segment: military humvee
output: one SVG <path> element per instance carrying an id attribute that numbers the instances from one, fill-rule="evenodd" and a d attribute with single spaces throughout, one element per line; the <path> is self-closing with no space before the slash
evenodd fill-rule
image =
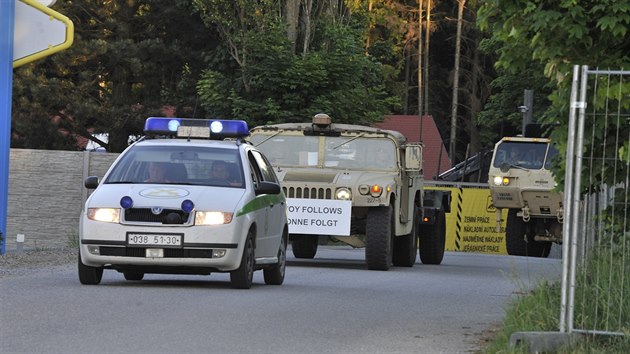
<path id="1" fill-rule="evenodd" d="M 440 264 L 443 258 L 445 243 L 445 213 L 450 211 L 450 191 L 423 191 L 422 143 L 406 143 L 406 138 L 399 132 L 358 125 L 335 124 L 327 114 L 317 114 L 310 123 L 289 123 L 261 126 L 251 129 L 249 140 L 267 156 L 275 170 L 287 198 L 290 238 L 295 258 L 315 258 L 321 236 L 356 247 L 365 247 L 367 269 L 388 270 L 391 265 L 412 267 L 419 249 L 422 263 Z"/>
<path id="2" fill-rule="evenodd" d="M 545 257 L 549 255 L 552 242 L 562 242 L 563 201 L 563 194 L 555 190 L 555 182 L 550 168 L 553 157 L 557 155 L 557 151 L 549 139 L 545 138 L 517 137 L 504 137 L 495 146 L 492 161 L 489 171 L 489 186 L 494 206 L 497 208 L 497 220 L 500 220 L 501 209 L 509 209 L 505 226 L 507 252 L 511 255 Z"/>

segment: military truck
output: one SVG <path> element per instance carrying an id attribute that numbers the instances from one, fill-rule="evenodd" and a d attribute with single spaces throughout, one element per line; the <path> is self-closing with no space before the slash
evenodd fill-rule
<path id="1" fill-rule="evenodd" d="M 327 114 L 316 114 L 309 123 L 287 123 L 261 126 L 251 129 L 249 140 L 267 156 L 275 170 L 287 199 L 289 219 L 289 230 L 293 253 L 296 258 L 314 258 L 321 240 L 344 243 L 365 250 L 367 268 L 373 270 L 388 270 L 391 265 L 413 267 L 419 250 L 421 261 L 426 264 L 440 264 L 443 259 L 445 244 L 445 213 L 450 211 L 450 191 L 423 190 L 422 143 L 408 143 L 400 132 L 359 125 L 335 124 Z"/>
<path id="2" fill-rule="evenodd" d="M 522 256 L 548 257 L 553 242 L 561 243 L 562 239 L 563 205 L 563 194 L 555 189 L 556 184 L 550 168 L 552 160 L 558 153 L 549 138 L 517 137 L 504 137 L 495 146 L 491 165 L 489 171 L 489 186 L 494 207 L 497 207 L 497 221 L 501 222 L 501 209 L 508 209 L 508 214 L 505 222 L 506 246 L 508 254 Z"/>

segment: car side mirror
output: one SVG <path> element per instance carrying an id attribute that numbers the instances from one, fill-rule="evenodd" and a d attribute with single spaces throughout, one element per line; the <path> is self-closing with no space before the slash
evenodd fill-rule
<path id="1" fill-rule="evenodd" d="M 99 180 L 98 176 L 88 176 L 84 181 L 84 186 L 89 189 L 95 189 L 99 184 Z"/>
<path id="2" fill-rule="evenodd" d="M 267 194 L 279 194 L 281 190 L 280 185 L 276 183 L 270 182 L 259 182 L 257 187 L 255 189 L 255 193 L 256 195 Z"/>

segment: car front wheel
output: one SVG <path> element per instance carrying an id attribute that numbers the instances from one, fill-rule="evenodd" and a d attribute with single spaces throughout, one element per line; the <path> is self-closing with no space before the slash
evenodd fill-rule
<path id="1" fill-rule="evenodd" d="M 253 281 L 254 263 L 253 231 L 250 231 L 245 242 L 241 262 L 239 268 L 231 272 L 230 275 L 231 286 L 236 289 L 250 289 Z"/>
<path id="2" fill-rule="evenodd" d="M 269 285 L 280 285 L 284 282 L 286 263 L 286 256 L 287 232 L 285 231 L 282 238 L 280 243 L 277 258 L 278 256 L 278 263 L 272 266 L 263 269 L 263 274 L 265 283 Z"/>
<path id="3" fill-rule="evenodd" d="M 82 263 L 81 256 L 79 252 L 78 259 L 78 273 L 81 284 L 88 285 L 96 285 L 100 283 L 102 278 L 103 272 L 103 267 L 96 267 L 88 266 Z"/>

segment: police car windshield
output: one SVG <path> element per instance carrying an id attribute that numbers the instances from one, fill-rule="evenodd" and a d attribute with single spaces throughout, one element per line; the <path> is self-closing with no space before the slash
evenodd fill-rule
<path id="1" fill-rule="evenodd" d="M 161 146 L 140 146 L 136 145 L 123 155 L 113 168 L 104 183 L 108 184 L 134 183 L 143 184 L 169 184 L 192 185 L 244 188 L 243 169 L 238 150 L 203 147 Z"/>
<path id="2" fill-rule="evenodd" d="M 255 134 L 250 137 L 250 141 L 260 149 L 274 166 L 299 167 L 320 167 L 344 169 L 375 169 L 390 170 L 396 168 L 396 149 L 394 143 L 388 138 L 343 137 L 288 135 L 278 134 L 274 136 L 259 134 Z M 320 157 L 320 151 L 324 151 L 324 155 Z"/>
<path id="3" fill-rule="evenodd" d="M 546 168 L 545 159 L 549 144 L 545 142 L 527 142 L 505 141 L 498 145 L 493 164 L 494 167 L 499 168 L 506 165 L 528 169 L 542 169 L 544 165 Z"/>

